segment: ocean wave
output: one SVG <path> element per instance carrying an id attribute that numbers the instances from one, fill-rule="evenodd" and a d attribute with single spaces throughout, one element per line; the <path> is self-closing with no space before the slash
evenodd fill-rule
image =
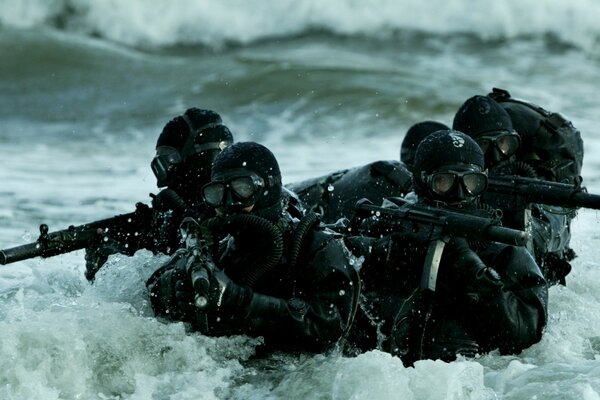
<path id="1" fill-rule="evenodd" d="M 313 31 L 323 31 L 339 35 L 375 37 L 388 37 L 404 32 L 416 32 L 428 35 L 443 35 L 470 34 L 485 40 L 508 40 L 524 37 L 550 36 L 564 43 L 588 50 L 595 48 L 600 37 L 600 28 L 595 17 L 600 14 L 600 3 L 595 0 L 557 0 L 550 3 L 544 0 L 508 0 L 491 3 L 466 0 L 431 0 L 423 3 L 406 0 L 332 0 L 325 2 L 318 0 L 280 0 L 276 2 L 265 0 L 225 0 L 218 2 L 203 0 L 181 0 L 175 3 L 168 0 L 145 1 L 89 0 L 0 0 L 0 25 L 15 27 L 51 27 L 79 34 L 94 36 L 136 47 L 163 47 L 197 45 L 218 49 L 231 44 L 243 45 L 260 40 L 289 37 Z"/>

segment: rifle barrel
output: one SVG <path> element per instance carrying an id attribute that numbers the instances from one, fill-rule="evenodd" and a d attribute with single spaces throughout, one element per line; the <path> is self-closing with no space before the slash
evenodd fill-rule
<path id="1" fill-rule="evenodd" d="M 528 202 L 571 208 L 581 208 L 600 209 L 600 195 L 587 193 L 585 189 L 571 184 L 540 180 L 539 179 L 509 175 L 505 176 L 490 176 L 487 192 L 515 196 L 520 196 Z"/>
<path id="2" fill-rule="evenodd" d="M 41 256 L 42 251 L 38 243 L 34 242 L 35 243 L 31 243 L 7 249 L 0 250 L 0 265 L 7 265 L 5 264 L 21 261 L 29 258 Z"/>
<path id="3" fill-rule="evenodd" d="M 531 236 L 526 232 L 506 227 L 500 225 L 491 219 L 449 210 L 433 208 L 427 206 L 411 205 L 406 208 L 392 209 L 365 203 L 358 204 L 358 209 L 364 212 L 369 212 L 373 215 L 377 215 L 386 216 L 416 223 L 434 226 L 442 226 L 446 234 L 473 239 L 483 239 L 489 241 L 493 241 L 516 246 L 525 246 L 528 242 Z"/>

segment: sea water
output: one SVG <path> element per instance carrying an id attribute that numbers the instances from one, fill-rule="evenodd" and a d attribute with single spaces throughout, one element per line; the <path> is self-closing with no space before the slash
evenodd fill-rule
<path id="1" fill-rule="evenodd" d="M 56 230 L 134 210 L 136 202 L 149 203 L 148 193 L 158 191 L 149 164 L 163 124 L 192 106 L 217 110 L 238 141 L 255 140 L 268 146 L 279 159 L 285 183 L 381 159 L 398 159 L 401 140 L 410 125 L 430 118 L 451 125 L 454 113 L 467 98 L 500 87 L 519 97 L 563 113 L 581 130 L 585 144 L 584 183 L 592 193 L 600 193 L 599 83 L 600 75 L 598 3 L 591 0 L 473 2 L 466 0 L 415 2 L 402 0 L 254 1 L 166 1 L 0 0 L 0 249 L 36 241 L 41 222 Z M 421 361 L 406 369 L 398 358 L 376 351 L 349 358 L 336 353 L 310 356 L 276 355 L 259 361 L 251 358 L 261 339 L 243 337 L 211 338 L 186 332 L 182 324 L 162 324 L 154 318 L 146 297 L 145 279 L 167 259 L 142 250 L 132 257 L 113 255 L 91 286 L 84 278 L 85 265 L 82 250 L 48 259 L 32 259 L 0 267 L 0 399 L 596 399 L 600 399 L 600 304 L 599 217 L 597 211 L 581 210 L 573 223 L 572 246 L 578 255 L 566 285 L 550 288 L 548 324 L 541 341 L 516 356 L 493 354 L 453 362 Z"/>

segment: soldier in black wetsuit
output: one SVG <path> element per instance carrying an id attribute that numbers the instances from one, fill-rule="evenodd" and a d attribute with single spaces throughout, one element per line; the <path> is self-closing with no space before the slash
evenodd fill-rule
<path id="1" fill-rule="evenodd" d="M 350 327 L 357 304 L 360 285 L 357 272 L 349 262 L 349 254 L 339 235 L 321 227 L 314 212 L 304 216 L 288 202 L 289 196 L 282 187 L 280 171 L 276 159 L 268 149 L 254 142 L 240 142 L 229 147 L 218 156 L 213 165 L 211 182 L 201 189 L 206 203 L 214 208 L 219 216 L 201 223 L 196 229 L 203 234 L 206 246 L 200 256 L 189 247 L 179 250 L 166 265 L 155 272 L 148 282 L 152 306 L 157 316 L 169 320 L 186 322 L 193 329 L 212 336 L 244 334 L 251 336 L 263 336 L 267 349 L 309 351 L 324 351 L 338 341 Z M 197 286 L 196 271 L 204 271 L 204 286 Z"/>
<path id="2" fill-rule="evenodd" d="M 457 354 L 472 356 L 498 349 L 503 354 L 517 353 L 540 340 L 547 318 L 547 284 L 535 261 L 525 248 L 489 242 L 467 242 L 464 238 L 450 237 L 443 248 L 435 291 L 420 286 L 429 242 L 423 242 L 416 227 L 381 237 L 381 233 L 388 229 L 383 220 L 376 218 L 363 224 L 364 236 L 347 238 L 347 244 L 355 255 L 365 257 L 361 273 L 363 284 L 363 299 L 349 341 L 362 351 L 377 348 L 400 356 L 407 366 L 420 359 L 454 360 Z M 486 216 L 488 211 L 477 208 L 477 198 L 483 193 L 487 182 L 482 151 L 471 138 L 457 131 L 438 131 L 425 138 L 417 149 L 414 167 L 415 200 L 419 204 Z M 400 207 L 403 202 L 388 198 L 387 207 Z"/>
<path id="3" fill-rule="evenodd" d="M 512 120 L 523 121 L 523 108 L 518 106 L 514 107 L 512 119 L 506 110 L 489 96 L 473 96 L 460 107 L 455 116 L 453 128 L 462 131 L 476 140 L 484 150 L 486 166 L 489 170 L 490 175 L 520 175 L 533 178 L 556 180 L 550 173 L 543 173 L 547 166 L 551 165 L 558 170 L 565 170 L 554 160 L 545 160 L 531 155 L 535 149 L 532 140 L 533 132 L 539 128 L 541 118 L 536 118 L 537 126 L 531 129 L 524 123 L 519 124 L 519 131 L 514 128 Z M 529 204 L 514 198 L 510 198 L 494 194 L 488 196 L 484 195 L 482 201 L 502 210 L 504 225 L 518 229 L 530 231 L 533 239 L 530 248 L 550 284 L 558 283 L 565 284 L 565 276 L 572 270 L 569 262 L 575 255 L 568 245 L 571 237 L 570 222 L 575 214 L 574 210 L 551 207 L 540 204 Z M 553 141 L 559 146 L 558 136 L 554 135 Z M 574 172 L 578 176 L 581 167 Z M 575 163 L 569 163 L 575 168 Z M 569 121 L 563 120 L 565 124 Z"/>
<path id="4" fill-rule="evenodd" d="M 110 232 L 106 232 L 106 239 L 97 245 L 86 249 L 86 278 L 92 282 L 97 272 L 107 260 L 109 255 L 117 253 L 132 255 L 138 250 L 147 249 L 156 254 L 161 253 L 170 255 L 181 246 L 179 229 L 182 219 L 191 212 L 198 218 L 203 218 L 199 215 L 212 216 L 214 212 L 204 207 L 199 188 L 210 180 L 211 165 L 215 157 L 226 147 L 233 143 L 233 137 L 229 129 L 223 124 L 220 116 L 213 111 L 195 108 L 190 108 L 183 114 L 169 121 L 164 127 L 157 141 L 156 148 L 156 155 L 151 163 L 151 168 L 157 179 L 157 186 L 162 189 L 157 195 L 153 195 L 152 208 L 144 207 L 138 210 L 149 214 L 149 223 L 145 226 L 132 227 L 131 237 L 136 239 L 128 240 L 127 246 L 110 238 Z"/>

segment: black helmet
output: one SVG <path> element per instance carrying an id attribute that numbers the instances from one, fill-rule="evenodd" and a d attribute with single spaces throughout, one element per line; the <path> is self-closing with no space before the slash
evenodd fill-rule
<path id="1" fill-rule="evenodd" d="M 217 156 L 212 167 L 211 182 L 202 187 L 202 192 L 205 202 L 213 207 L 222 209 L 227 213 L 235 213 L 246 207 L 253 205 L 252 212 L 259 215 L 272 220 L 281 216 L 282 212 L 282 179 L 278 163 L 272 152 L 263 145 L 253 142 L 238 142 L 228 147 Z"/>
<path id="2" fill-rule="evenodd" d="M 472 200 L 482 193 L 487 185 L 487 175 L 483 172 L 484 166 L 484 158 L 482 150 L 473 139 L 461 132 L 454 130 L 443 130 L 432 133 L 422 140 L 417 148 L 413 170 L 413 178 L 416 193 L 428 199 L 452 203 L 462 202 L 468 200 Z"/>
<path id="3" fill-rule="evenodd" d="M 414 162 L 415 155 L 417 147 L 422 140 L 431 133 L 441 130 L 448 130 L 450 128 L 444 124 L 436 121 L 424 121 L 415 124 L 410 127 L 406 133 L 401 145 L 400 156 L 400 161 L 404 163 L 409 169 L 412 169 Z"/>
<path id="4" fill-rule="evenodd" d="M 152 169 L 157 179 L 158 187 L 170 186 L 181 195 L 186 195 L 179 192 L 190 192 L 210 180 L 210 166 L 217 154 L 233 142 L 233 136 L 227 127 L 222 124 L 221 116 L 213 111 L 194 108 L 189 108 L 184 114 L 173 119 L 166 124 L 157 141 L 156 148 L 156 155 L 151 164 Z"/>
<path id="5" fill-rule="evenodd" d="M 520 146 L 520 138 L 514 128 L 510 117 L 503 107 L 491 98 L 487 96 L 478 96 L 470 97 L 459 109 L 454 118 L 453 125 L 453 129 L 463 132 L 476 140 L 482 148 L 485 155 L 487 166 L 491 166 L 496 164 L 513 156 L 518 150 Z"/>

